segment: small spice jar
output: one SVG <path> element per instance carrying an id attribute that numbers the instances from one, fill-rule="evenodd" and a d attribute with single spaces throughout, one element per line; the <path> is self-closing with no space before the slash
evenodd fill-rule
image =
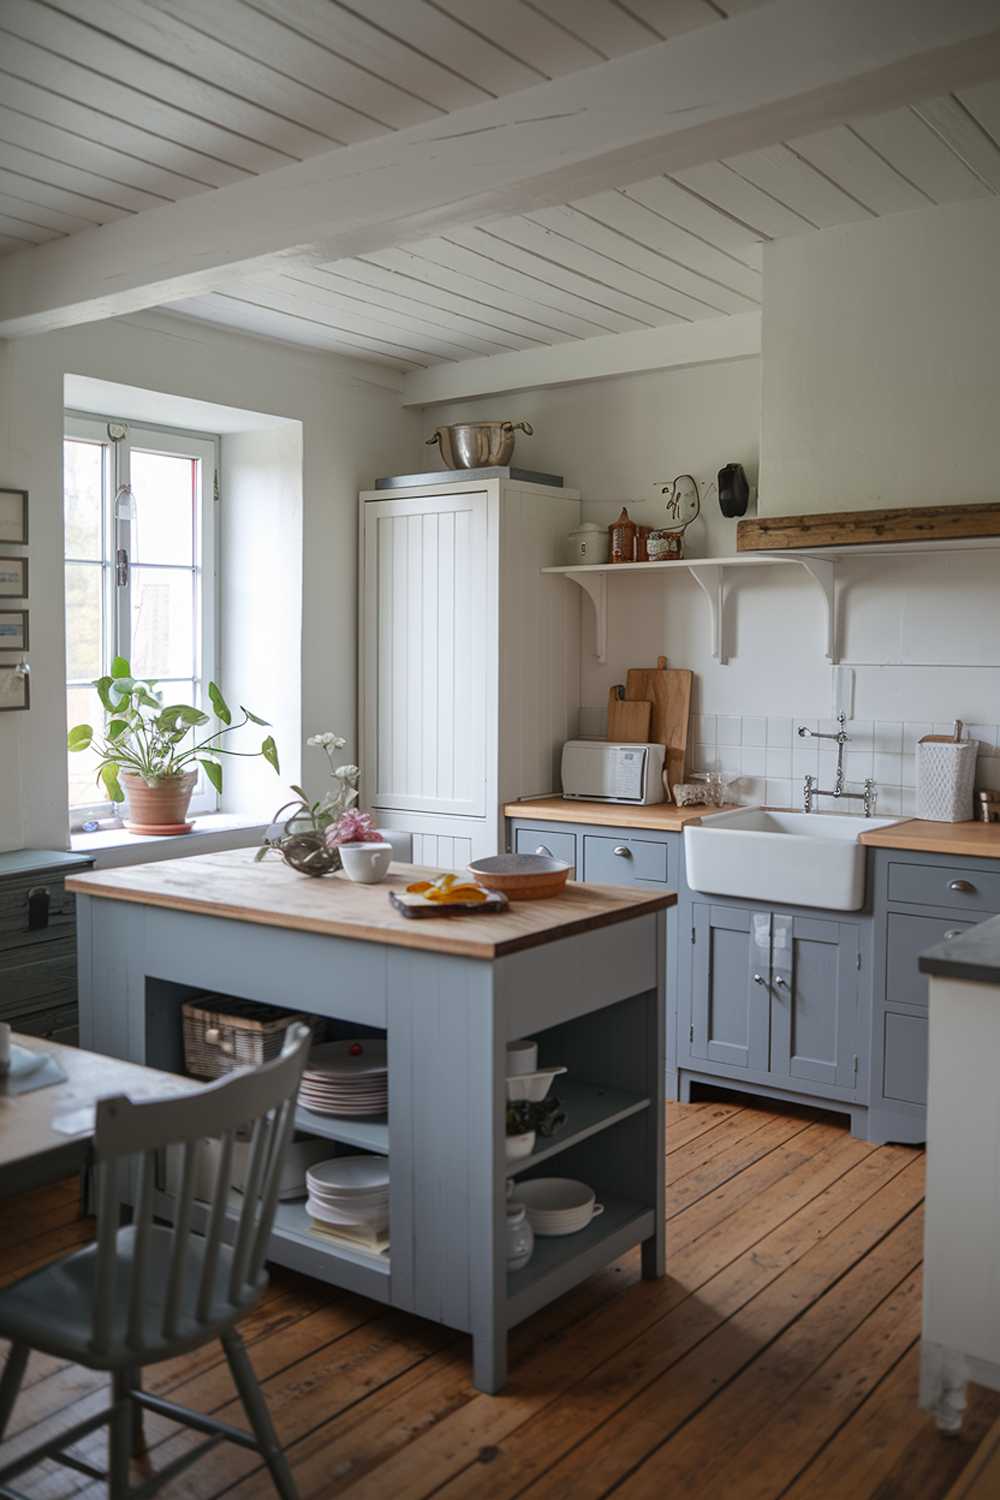
<path id="1" fill-rule="evenodd" d="M 678 531 L 657 530 L 650 532 L 647 539 L 646 546 L 649 561 L 658 561 L 679 560 L 683 554 L 683 533 Z"/>
<path id="2" fill-rule="evenodd" d="M 518 1203 L 508 1202 L 506 1210 L 506 1262 L 508 1271 L 516 1271 L 526 1266 L 532 1257 L 534 1245 L 534 1232 L 528 1220 L 525 1205 Z"/>

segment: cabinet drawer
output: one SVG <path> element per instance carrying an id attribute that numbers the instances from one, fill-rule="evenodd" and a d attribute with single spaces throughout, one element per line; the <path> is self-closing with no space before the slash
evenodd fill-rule
<path id="1" fill-rule="evenodd" d="M 884 1018 L 884 1044 L 883 1089 L 884 1097 L 924 1106 L 927 1101 L 928 1049 L 928 1020 L 924 1017 L 887 1011 Z"/>
<path id="2" fill-rule="evenodd" d="M 75 1003 L 63 1005 L 34 1013 L 17 1025 L 15 1029 L 27 1035 L 46 1038 L 71 1045 L 78 1045 L 78 1009 Z"/>
<path id="3" fill-rule="evenodd" d="M 541 828 L 517 827 L 514 833 L 514 853 L 525 853 L 548 852 L 551 856 L 564 861 L 571 866 L 571 878 L 576 878 L 577 852 L 577 839 L 575 833 L 555 832 Z"/>
<path id="4" fill-rule="evenodd" d="M 668 883 L 669 849 L 667 843 L 638 839 L 585 835 L 583 842 L 584 880 L 595 884 L 625 885 L 642 882 Z"/>
<path id="5" fill-rule="evenodd" d="M 1000 872 L 976 870 L 965 867 L 918 865 L 894 862 L 889 866 L 888 899 L 894 902 L 950 907 L 985 914 L 1000 913 Z"/>
<path id="6" fill-rule="evenodd" d="M 0 883 L 0 951 L 21 947 L 44 945 L 60 938 L 75 935 L 75 897 L 65 891 L 62 877 L 20 878 Z M 44 905 L 47 892 L 47 911 Z"/>
<path id="7" fill-rule="evenodd" d="M 927 978 L 918 969 L 919 956 L 927 949 L 968 928 L 974 922 L 951 918 L 937 918 L 889 911 L 887 919 L 887 1000 L 889 1004 L 914 1004 L 926 1007 L 928 1000 Z"/>

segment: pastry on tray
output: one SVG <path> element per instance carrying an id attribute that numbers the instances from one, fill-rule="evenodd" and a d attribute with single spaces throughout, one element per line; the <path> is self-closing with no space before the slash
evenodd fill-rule
<path id="1" fill-rule="evenodd" d="M 411 883 L 401 894 L 390 890 L 389 897 L 394 907 L 407 917 L 427 917 L 503 911 L 508 906 L 507 898 L 500 893 L 486 889 L 466 876 L 446 873 L 433 880 L 422 880 Z"/>

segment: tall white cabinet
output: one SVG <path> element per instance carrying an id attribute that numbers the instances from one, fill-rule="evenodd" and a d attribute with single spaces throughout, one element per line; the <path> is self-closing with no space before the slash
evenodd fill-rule
<path id="1" fill-rule="evenodd" d="M 563 578 L 542 575 L 541 568 L 564 561 L 567 534 L 580 522 L 580 504 L 577 492 L 505 478 L 363 492 L 360 498 L 360 620 L 359 720 L 362 804 L 374 810 L 380 827 L 411 833 L 415 862 L 452 867 L 503 848 L 502 804 L 514 797 L 557 790 L 560 746 L 576 734 L 579 708 L 580 596 Z"/>

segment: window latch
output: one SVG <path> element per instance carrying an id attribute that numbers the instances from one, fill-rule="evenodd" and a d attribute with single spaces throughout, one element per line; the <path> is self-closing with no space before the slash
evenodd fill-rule
<path id="1" fill-rule="evenodd" d="M 115 574 L 117 587 L 127 587 L 129 579 L 129 558 L 127 548 L 119 547 L 116 551 L 116 563 Z"/>

